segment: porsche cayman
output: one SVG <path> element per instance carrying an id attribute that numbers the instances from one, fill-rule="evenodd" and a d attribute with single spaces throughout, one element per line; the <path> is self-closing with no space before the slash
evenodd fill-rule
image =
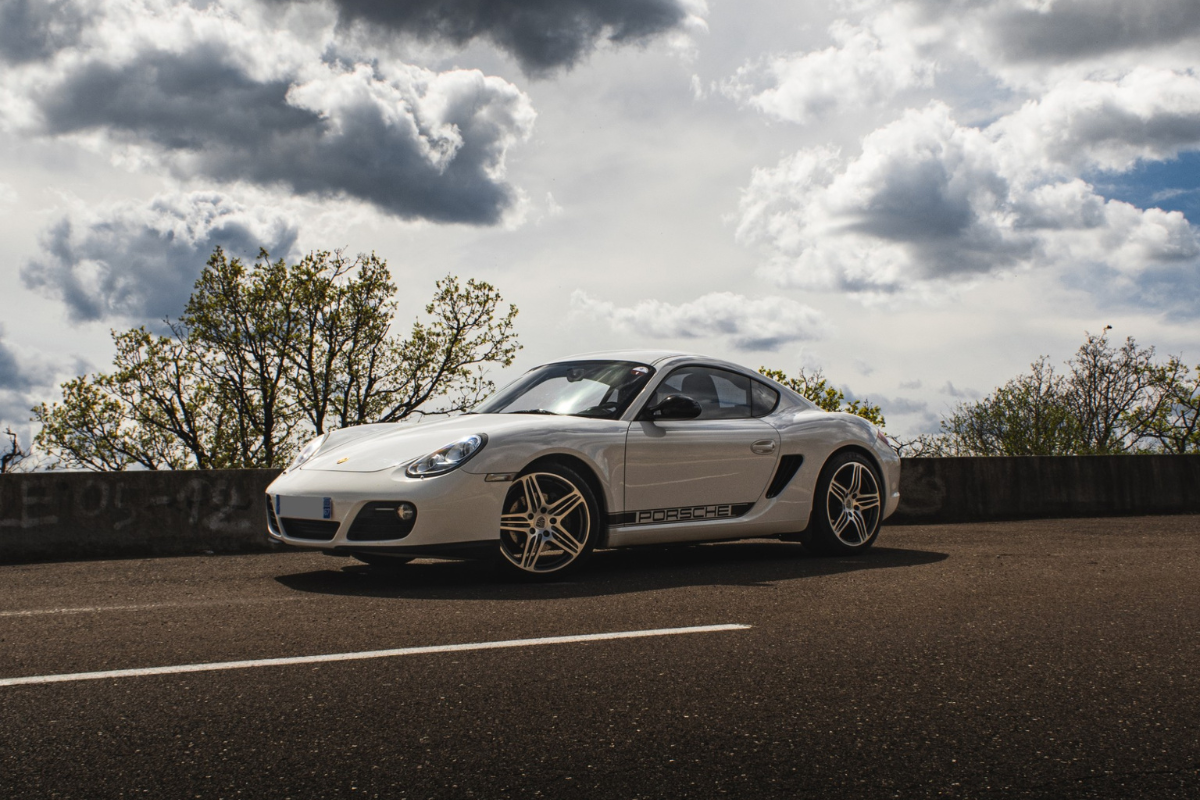
<path id="1" fill-rule="evenodd" d="M 369 564 L 395 566 L 415 558 L 495 558 L 508 570 L 527 577 L 561 576 L 579 567 L 596 548 L 767 537 L 796 540 L 820 554 L 855 554 L 868 550 L 899 501 L 899 460 L 880 429 L 858 416 L 823 411 L 799 394 L 744 367 L 722 360 L 674 352 L 628 351 L 575 356 L 534 368 L 466 414 L 438 421 L 364 425 L 333 431 L 314 439 L 267 489 L 267 527 L 271 538 L 289 545 L 356 557 Z"/>

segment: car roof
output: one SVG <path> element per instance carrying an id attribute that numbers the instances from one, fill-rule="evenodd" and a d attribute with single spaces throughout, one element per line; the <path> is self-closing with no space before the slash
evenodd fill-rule
<path id="1" fill-rule="evenodd" d="M 628 350 L 599 350 L 594 353 L 579 353 L 551 361 L 550 363 L 558 363 L 566 361 L 635 361 L 657 366 L 674 361 L 701 361 L 716 366 L 729 367 L 737 371 L 755 374 L 755 370 L 738 363 L 698 353 L 687 353 L 683 350 L 665 350 L 632 349 Z"/>

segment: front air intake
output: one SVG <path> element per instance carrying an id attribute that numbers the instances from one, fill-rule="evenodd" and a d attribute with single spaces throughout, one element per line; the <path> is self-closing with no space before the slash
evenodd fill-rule
<path id="1" fill-rule="evenodd" d="M 414 528 L 416 517 L 416 508 L 409 503 L 402 503 L 411 509 L 411 516 L 407 519 L 400 518 L 399 507 L 403 504 L 397 501 L 381 501 L 367 503 L 356 516 L 347 534 L 347 541 L 385 541 L 405 538 Z"/>
<path id="2" fill-rule="evenodd" d="M 282 530 L 286 537 L 311 541 L 331 541 L 336 534 L 340 524 L 336 521 L 329 521 L 294 518 L 279 518 Z"/>

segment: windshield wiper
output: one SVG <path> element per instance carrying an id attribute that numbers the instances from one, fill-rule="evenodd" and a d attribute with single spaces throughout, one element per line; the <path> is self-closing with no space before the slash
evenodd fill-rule
<path id="1" fill-rule="evenodd" d="M 555 412 L 544 409 L 528 409 L 526 410 L 522 410 L 506 412 L 504 413 L 517 414 L 534 414 L 559 415 Z"/>

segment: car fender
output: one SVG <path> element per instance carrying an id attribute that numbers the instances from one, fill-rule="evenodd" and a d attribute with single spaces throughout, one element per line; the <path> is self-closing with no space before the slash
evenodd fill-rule
<path id="1" fill-rule="evenodd" d="M 498 475 L 516 474 L 535 461 L 549 456 L 563 455 L 577 458 L 591 469 L 601 485 L 606 507 L 610 512 L 623 511 L 625 446 L 628 423 L 618 420 L 579 419 L 576 425 L 570 424 L 570 418 L 565 418 L 559 423 L 542 430 L 529 429 L 507 432 L 502 436 L 491 437 L 487 446 L 462 468 L 471 473 Z"/>

